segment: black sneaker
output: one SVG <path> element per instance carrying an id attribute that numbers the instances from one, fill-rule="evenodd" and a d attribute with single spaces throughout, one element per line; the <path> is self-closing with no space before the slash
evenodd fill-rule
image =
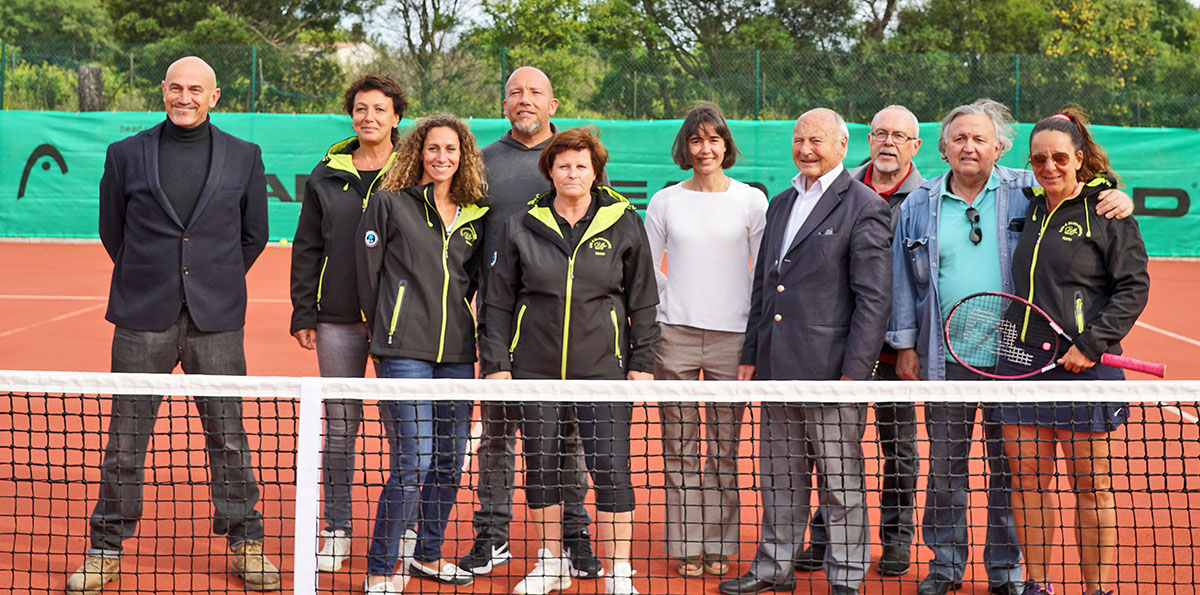
<path id="1" fill-rule="evenodd" d="M 459 568 L 475 575 L 482 575 L 490 573 L 494 568 L 509 563 L 512 557 L 507 542 L 496 542 L 483 538 L 477 538 L 468 554 L 461 559 L 458 565 Z"/>
<path id="2" fill-rule="evenodd" d="M 564 539 L 565 553 L 568 560 L 570 573 L 573 577 L 592 579 L 602 577 L 604 573 L 603 566 L 592 550 L 589 536 L 586 534 L 576 537 Z"/>

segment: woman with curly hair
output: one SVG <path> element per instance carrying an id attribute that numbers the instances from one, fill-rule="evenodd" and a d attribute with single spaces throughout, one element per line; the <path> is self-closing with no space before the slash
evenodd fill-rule
<path id="1" fill-rule="evenodd" d="M 406 137 L 379 190 L 370 197 L 358 229 L 357 265 L 360 305 L 371 333 L 370 354 L 375 357 L 377 377 L 386 378 L 472 378 L 475 358 L 475 323 L 470 304 L 478 283 L 483 217 L 488 208 L 476 205 L 485 192 L 482 156 L 465 122 L 447 114 L 421 119 Z M 364 588 L 366 593 L 398 593 L 406 586 L 409 570 L 453 585 L 471 583 L 471 575 L 442 560 L 439 550 L 447 517 L 455 502 L 470 419 L 470 403 L 418 400 L 380 402 L 380 410 L 390 451 L 389 475 L 378 502 Z M 417 536 L 408 529 L 420 519 L 423 537 L 414 558 Z"/>

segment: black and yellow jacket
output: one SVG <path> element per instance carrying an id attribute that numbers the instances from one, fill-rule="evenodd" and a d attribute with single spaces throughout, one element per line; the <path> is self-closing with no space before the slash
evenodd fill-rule
<path id="1" fill-rule="evenodd" d="M 488 209 L 475 204 L 463 206 L 448 233 L 435 206 L 432 184 L 407 188 L 395 193 L 380 188 L 371 196 L 358 228 L 357 254 L 358 288 L 362 310 L 371 333 L 370 354 L 380 357 L 403 357 L 439 363 L 469 363 L 476 361 L 475 322 L 470 302 L 477 288 L 479 267 L 482 257 L 483 216 Z"/>
<path id="2" fill-rule="evenodd" d="M 350 323 L 362 321 L 357 291 L 354 248 L 358 238 L 357 229 L 365 204 L 365 199 L 386 170 L 386 165 L 375 178 L 363 179 L 352 163 L 352 153 L 359 145 L 357 138 L 353 137 L 331 145 L 323 160 L 316 166 L 307 180 L 298 224 L 292 245 L 290 294 L 293 307 L 290 334 L 302 329 L 315 329 L 317 322 Z M 386 163 L 390 164 L 396 158 L 394 152 Z"/>
<path id="3" fill-rule="evenodd" d="M 515 378 L 624 379 L 628 371 L 653 372 L 653 344 L 660 334 L 655 320 L 658 293 L 643 222 L 628 201 L 610 188 L 602 186 L 592 194 L 596 213 L 574 247 L 564 238 L 552 210 L 554 191 L 535 196 L 528 211 L 506 220 L 488 283 L 486 334 L 481 340 L 480 352 L 483 374 L 510 370 Z"/>
<path id="4" fill-rule="evenodd" d="M 1149 291 L 1146 249 L 1135 218 L 1109 219 L 1094 213 L 1099 194 L 1114 186 L 1106 177 L 1098 177 L 1085 184 L 1078 195 L 1063 200 L 1053 211 L 1048 211 L 1043 188 L 1026 188 L 1024 192 L 1030 201 L 1021 236 L 1013 257 L 1014 292 L 1039 306 L 1073 338 L 1074 345 L 1089 359 L 1097 362 L 1103 353 L 1121 354 L 1120 340 L 1130 331 L 1147 302 Z"/>

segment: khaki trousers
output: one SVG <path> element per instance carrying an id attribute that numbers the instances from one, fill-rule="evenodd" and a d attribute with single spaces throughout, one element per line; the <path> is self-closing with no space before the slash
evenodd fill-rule
<path id="1" fill-rule="evenodd" d="M 739 549 L 740 498 L 738 490 L 737 455 L 745 404 L 709 403 L 704 405 L 704 433 L 705 457 L 701 455 L 701 419 L 699 403 L 660 403 L 666 496 L 665 538 L 667 555 L 673 557 L 699 557 L 705 554 L 735 556 Z M 661 337 L 656 344 L 655 377 L 661 380 L 698 380 L 702 371 L 705 380 L 735 381 L 744 337 L 742 333 L 723 332 L 660 323 Z"/>

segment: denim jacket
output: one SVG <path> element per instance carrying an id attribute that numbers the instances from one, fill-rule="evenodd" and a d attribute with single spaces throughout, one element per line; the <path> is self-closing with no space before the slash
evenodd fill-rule
<path id="1" fill-rule="evenodd" d="M 937 233 L 941 202 L 941 190 L 948 173 L 925 182 L 910 194 L 901 206 L 893 240 L 893 303 L 886 340 L 897 349 L 916 349 L 921 363 L 921 378 L 927 380 L 945 380 L 945 354 L 943 318 L 937 293 L 939 257 Z M 1022 221 L 1029 204 L 1021 189 L 1037 185 L 1032 172 L 994 165 L 1001 182 L 995 192 L 996 208 L 995 229 L 1006 232 L 985 234 L 999 242 L 999 263 L 1003 291 L 1012 293 L 1012 256 L 1020 236 L 1021 223 L 1013 223 L 1014 218 Z"/>

